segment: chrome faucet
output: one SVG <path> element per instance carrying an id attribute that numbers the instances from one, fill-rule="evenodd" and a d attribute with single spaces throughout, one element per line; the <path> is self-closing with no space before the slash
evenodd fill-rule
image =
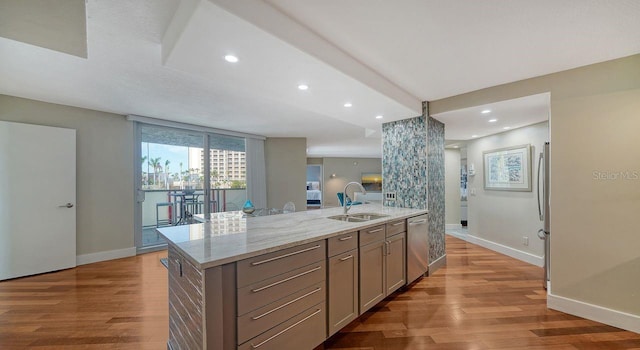
<path id="1" fill-rule="evenodd" d="M 362 185 L 360 183 L 356 182 L 350 182 L 344 187 L 343 194 L 343 213 L 346 215 L 351 207 L 351 205 L 347 205 L 347 189 L 350 185 L 354 184 L 358 186 L 363 194 L 366 195 L 366 191 Z"/>

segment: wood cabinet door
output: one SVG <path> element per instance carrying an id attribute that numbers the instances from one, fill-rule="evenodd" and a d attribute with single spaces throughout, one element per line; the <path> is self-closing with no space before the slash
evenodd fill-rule
<path id="1" fill-rule="evenodd" d="M 360 262 L 359 266 L 360 288 L 360 314 L 362 314 L 380 301 L 385 297 L 385 269 L 384 265 L 385 257 L 385 241 L 382 240 L 360 247 Z"/>
<path id="2" fill-rule="evenodd" d="M 386 248 L 387 252 L 386 259 L 386 295 L 389 295 L 406 284 L 406 233 L 402 232 L 389 238 L 385 242 L 387 246 Z"/>
<path id="3" fill-rule="evenodd" d="M 358 249 L 352 250 L 330 258 L 328 266 L 328 319 L 329 323 L 328 332 L 329 337 L 359 316 L 358 289 Z"/>

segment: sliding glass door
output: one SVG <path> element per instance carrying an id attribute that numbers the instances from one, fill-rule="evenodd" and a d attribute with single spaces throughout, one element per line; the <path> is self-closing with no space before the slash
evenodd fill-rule
<path id="1" fill-rule="evenodd" d="M 247 198 L 246 155 L 246 143 L 244 138 L 215 134 L 210 134 L 209 139 L 210 169 L 209 173 L 211 186 L 211 199 L 213 208 L 212 212 L 240 210 Z"/>
<path id="2" fill-rule="evenodd" d="M 203 220 L 206 213 L 224 211 L 239 210 L 246 199 L 246 158 L 244 138 L 140 123 L 136 123 L 137 153 L 139 164 L 136 168 L 137 213 L 136 245 L 139 251 L 158 249 L 166 244 L 155 228 L 195 223 Z"/>

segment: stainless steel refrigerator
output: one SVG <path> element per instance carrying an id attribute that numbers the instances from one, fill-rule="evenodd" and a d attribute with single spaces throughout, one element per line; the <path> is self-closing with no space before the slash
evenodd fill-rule
<path id="1" fill-rule="evenodd" d="M 549 174 L 550 146 L 549 142 L 546 142 L 543 151 L 539 154 L 538 167 L 537 185 L 538 212 L 540 220 L 544 223 L 542 228 L 538 230 L 538 237 L 544 240 L 544 275 L 543 286 L 546 289 L 550 280 L 550 198 Z"/>

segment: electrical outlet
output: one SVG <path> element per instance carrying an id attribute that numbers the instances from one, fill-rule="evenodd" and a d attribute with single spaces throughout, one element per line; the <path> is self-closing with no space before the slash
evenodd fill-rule
<path id="1" fill-rule="evenodd" d="M 385 195 L 385 200 L 388 201 L 396 201 L 396 192 L 386 192 Z"/>
<path id="2" fill-rule="evenodd" d="M 529 238 L 527 236 L 523 236 L 522 239 L 522 244 L 526 246 L 530 245 L 529 244 Z"/>

